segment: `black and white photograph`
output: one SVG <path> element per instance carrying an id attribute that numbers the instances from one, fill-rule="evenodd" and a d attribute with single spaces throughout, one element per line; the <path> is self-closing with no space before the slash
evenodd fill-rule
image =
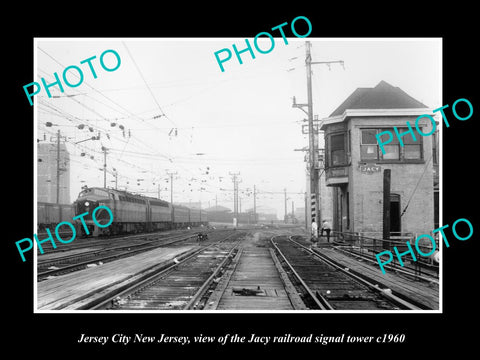
<path id="1" fill-rule="evenodd" d="M 439 236 L 439 203 L 442 114 L 435 110 L 441 103 L 442 43 L 440 38 L 402 38 L 326 39 L 291 37 L 285 39 L 265 34 L 253 39 L 36 39 L 37 80 L 30 93 L 36 104 L 36 195 L 37 203 L 36 311 L 100 310 L 121 311 L 348 311 L 440 311 L 442 241 Z"/>

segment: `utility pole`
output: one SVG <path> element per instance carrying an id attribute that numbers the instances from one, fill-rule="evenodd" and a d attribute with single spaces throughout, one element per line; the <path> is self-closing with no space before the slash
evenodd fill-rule
<path id="1" fill-rule="evenodd" d="M 238 173 L 230 173 L 232 172 L 228 173 L 232 176 L 232 180 L 234 185 L 234 217 L 238 219 L 238 176 L 240 175 L 239 171 Z"/>
<path id="2" fill-rule="evenodd" d="M 315 140 L 315 134 L 313 114 L 312 85 L 312 79 L 311 64 L 322 64 L 327 65 L 330 69 L 330 64 L 335 63 L 345 64 L 342 60 L 335 61 L 313 62 L 311 55 L 311 43 L 306 40 L 306 58 L 305 62 L 306 66 L 307 84 L 307 94 L 308 104 L 297 104 L 294 96 L 292 107 L 297 107 L 304 111 L 308 115 L 309 148 L 309 169 L 310 183 L 311 205 L 311 219 L 310 223 L 314 221 L 319 224 L 321 216 L 320 195 L 318 164 L 318 145 Z M 307 107 L 308 111 L 303 110 L 303 107 Z M 317 124 L 317 131 L 320 127 L 320 124 Z"/>
<path id="3" fill-rule="evenodd" d="M 239 183 L 243 182 L 242 181 L 241 179 L 237 179 L 237 187 L 236 191 L 237 197 L 237 215 L 239 218 L 241 211 L 241 199 L 239 193 Z"/>
<path id="4" fill-rule="evenodd" d="M 288 189 L 284 188 L 284 222 L 287 223 L 287 194 L 286 190 Z"/>
<path id="5" fill-rule="evenodd" d="M 254 184 L 253 191 L 253 199 L 254 203 L 253 204 L 254 220 L 254 224 L 258 223 L 257 222 L 256 207 L 256 187 Z"/>
<path id="6" fill-rule="evenodd" d="M 294 202 L 292 199 L 291 209 L 292 219 L 292 223 L 294 223 Z"/>
<path id="7" fill-rule="evenodd" d="M 170 177 L 170 183 L 171 187 L 170 192 L 170 201 L 173 206 L 173 176 L 177 174 L 177 172 L 168 172 L 167 170 L 167 175 L 171 176 Z"/>
<path id="8" fill-rule="evenodd" d="M 103 165 L 104 171 L 104 188 L 106 188 L 106 170 L 107 166 L 106 164 L 107 148 L 103 146 L 102 145 L 102 150 L 104 153 L 104 167 Z"/>
<path id="9" fill-rule="evenodd" d="M 118 171 L 114 168 L 113 168 L 115 179 L 115 190 L 117 190 L 118 186 Z"/>
<path id="10" fill-rule="evenodd" d="M 390 209 L 390 200 L 391 178 L 391 169 L 384 169 L 383 180 L 383 240 L 387 241 L 382 241 L 384 249 L 390 249 L 390 242 L 389 244 L 390 236 L 390 216 L 391 218 Z"/>
<path id="11" fill-rule="evenodd" d="M 305 228 L 308 232 L 308 222 L 307 207 L 308 203 L 307 198 L 307 192 L 304 193 L 305 207 L 305 215 L 304 213 L 305 221 Z"/>
<path id="12" fill-rule="evenodd" d="M 170 183 L 171 187 L 170 192 L 171 213 L 172 222 L 174 222 L 174 215 L 173 198 L 173 176 L 177 174 L 177 172 L 168 172 L 167 170 L 167 175 L 171 176 L 170 177 Z"/>
<path id="13" fill-rule="evenodd" d="M 59 204 L 60 188 L 60 139 L 61 133 L 60 135 L 60 130 L 57 130 L 57 160 L 56 179 L 56 204 Z"/>

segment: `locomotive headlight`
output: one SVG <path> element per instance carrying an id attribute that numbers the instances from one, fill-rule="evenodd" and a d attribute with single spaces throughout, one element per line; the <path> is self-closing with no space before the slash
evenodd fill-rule
<path id="1" fill-rule="evenodd" d="M 84 203 L 86 207 L 87 207 L 91 204 L 87 201 Z"/>

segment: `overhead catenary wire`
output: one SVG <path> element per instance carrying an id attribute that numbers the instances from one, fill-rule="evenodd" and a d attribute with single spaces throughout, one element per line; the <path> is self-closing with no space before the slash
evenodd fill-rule
<path id="1" fill-rule="evenodd" d="M 155 129 L 157 129 L 154 125 L 149 123 L 142 118 L 133 113 L 103 93 L 103 91 L 100 91 L 94 87 L 90 85 L 87 81 L 83 81 L 82 86 L 84 85 L 88 87 L 93 90 L 93 91 L 106 99 L 121 109 L 133 119 L 139 120 L 140 121 L 146 124 Z M 65 65 L 64 65 L 50 54 L 48 53 L 43 49 L 39 47 L 37 48 L 46 55 L 56 63 L 64 68 L 65 68 Z M 107 106 L 109 107 L 113 110 L 122 113 L 117 109 L 111 108 L 113 107 Z M 78 77 L 75 73 L 74 76 L 78 78 Z"/>
<path id="2" fill-rule="evenodd" d="M 115 159 L 118 161 L 124 163 L 128 165 L 130 169 L 136 169 L 142 172 L 147 172 L 153 174 L 155 178 L 157 175 L 156 173 L 150 170 L 140 166 L 136 163 L 129 162 L 125 160 L 121 159 Z M 76 147 L 80 148 L 86 152 L 94 153 L 98 155 L 99 154 L 103 154 L 103 151 L 96 150 L 85 146 L 84 144 L 76 144 L 65 138 L 65 142 L 70 144 Z M 112 171 L 107 167 L 107 173 L 135 182 L 135 179 L 139 176 L 124 176 L 117 172 Z M 100 160 L 92 156 L 90 159 L 96 164 L 88 167 L 91 167 L 89 168 L 102 170 L 101 167 L 104 163 Z M 55 133 L 47 130 L 44 132 L 46 132 L 52 135 L 55 135 Z M 206 189 L 201 190 L 211 193 L 212 191 Z M 81 163 L 84 167 L 86 164 L 82 162 L 77 161 L 75 162 Z M 113 151 L 117 151 L 116 149 L 112 149 Z M 211 185 L 203 185 L 209 187 Z M 94 176 L 95 178 L 99 176 Z"/>
<path id="3" fill-rule="evenodd" d="M 211 161 L 234 165 L 239 161 L 258 163 L 271 160 L 250 159 L 246 158 L 242 159 L 210 159 L 200 158 L 193 156 L 176 156 L 175 158 L 158 149 L 152 149 L 162 146 L 156 146 L 163 141 L 159 141 L 153 146 L 149 146 L 142 137 L 129 137 L 126 139 L 121 139 L 121 134 L 116 134 L 114 129 L 110 129 L 105 123 L 119 118 L 130 119 L 128 110 L 122 112 L 122 107 L 117 107 L 115 101 L 110 101 L 117 98 L 110 99 L 108 96 L 98 102 L 103 106 L 88 101 L 89 98 L 97 101 L 98 96 L 87 89 L 85 94 L 83 89 L 76 95 L 77 89 L 69 89 L 69 93 L 75 94 L 74 97 L 67 95 L 59 97 L 66 99 L 61 99 L 49 101 L 46 96 L 38 96 L 43 101 L 40 107 L 43 112 L 42 115 L 43 119 L 46 114 L 59 117 L 59 119 L 54 118 L 51 122 L 63 123 L 60 119 L 69 126 L 68 122 L 72 124 L 88 123 L 87 126 L 91 125 L 96 131 L 101 131 L 102 139 L 106 141 L 104 135 L 109 134 L 112 138 L 111 146 L 106 145 L 112 154 L 111 159 L 109 154 L 107 173 L 111 173 L 110 169 L 114 163 L 121 163 L 120 168 L 119 177 L 123 177 L 121 167 L 129 169 L 124 171 L 125 179 L 134 179 L 134 173 L 138 173 L 141 171 L 148 171 L 148 175 L 144 178 L 158 176 L 158 170 L 153 169 L 154 166 L 160 169 L 168 162 L 175 162 L 175 168 L 186 174 L 197 176 L 198 172 L 195 167 L 189 166 L 204 161 Z M 67 142 L 68 145 L 85 152 L 89 152 L 96 157 L 90 164 L 88 158 L 84 158 L 88 166 L 95 169 L 100 167 L 102 160 L 99 155 L 104 153 L 99 150 L 100 142 L 88 142 L 76 145 L 75 140 L 70 138 Z M 70 130 L 67 128 L 64 133 L 70 133 L 82 140 L 83 135 L 89 132 L 84 133 L 77 130 Z M 150 94 L 155 93 L 155 87 L 145 81 L 146 72 L 141 74 L 143 80 Z M 158 107 L 164 115 L 163 111 L 167 105 L 162 103 L 162 97 L 155 96 L 155 105 L 159 106 L 161 102 L 164 107 Z M 213 182 L 205 185 L 207 192 L 213 192 L 218 185 Z M 103 116 L 102 113 L 117 115 L 111 111 L 107 111 L 107 107 L 110 109 L 118 112 L 118 117 L 112 116 Z M 231 79 L 211 85 L 210 87 L 221 86 L 228 81 L 233 81 Z M 52 90 L 52 95 L 56 95 L 61 92 L 55 86 Z M 84 161 L 78 157 L 81 154 L 75 153 L 75 163 Z M 156 122 L 155 126 L 150 126 L 158 130 L 163 129 L 158 126 L 162 122 Z M 138 63 L 131 63 L 140 69 L 142 64 L 138 58 Z M 232 127 L 227 124 L 220 124 L 212 127 Z M 182 97 L 180 100 L 174 101 L 170 105 L 186 100 Z M 105 95 L 87 84 L 91 88 L 103 96 Z M 115 144 L 116 140 L 123 141 L 121 144 Z M 199 91 L 194 94 L 189 96 L 189 98 L 202 92 Z M 87 102 L 85 104 L 81 103 L 84 98 Z M 238 124 L 238 126 L 249 126 L 245 124 Z M 150 165 L 148 162 L 149 159 L 153 159 Z M 67 99 L 73 100 L 71 105 Z M 187 182 L 186 176 L 182 175 L 185 181 Z M 183 127 L 184 128 L 194 128 L 193 126 Z M 116 139 L 111 135 L 115 133 Z M 64 65 L 57 61 L 56 64 Z M 148 118 L 148 116 L 141 116 L 139 117 Z M 163 128 L 165 128 L 165 122 L 163 122 Z M 139 154 L 131 154 L 136 151 Z M 146 161 L 137 160 L 142 158 Z M 73 77 L 76 72 L 72 72 Z M 50 56 L 54 61 L 56 59 Z M 79 98 L 80 95 L 85 97 Z M 284 124 L 276 124 L 282 126 Z M 200 125 L 198 128 L 204 127 Z M 108 98 L 108 101 L 103 100 Z M 136 116 L 135 120 L 139 119 Z M 193 184 L 192 188 L 196 187 Z M 90 135 L 97 135 L 96 133 Z M 68 111 L 63 110 L 64 108 Z"/>
<path id="4" fill-rule="evenodd" d="M 77 101 L 79 100 L 74 99 L 71 97 L 68 98 L 76 102 L 81 106 L 87 109 L 95 114 L 99 116 L 104 120 L 108 122 L 110 122 L 110 120 L 105 117 L 89 107 L 82 102 Z M 51 55 L 49 54 L 44 50 L 40 48 L 39 49 L 59 65 L 64 66 L 63 64 L 62 64 L 56 59 Z M 119 105 L 118 104 L 105 95 L 94 88 L 87 83 L 85 81 L 85 84 L 109 100 L 117 105 Z M 156 152 L 156 150 L 152 148 L 154 147 L 148 145 L 145 141 L 142 141 L 138 140 L 138 143 L 147 148 Z M 162 130 L 153 125 L 149 124 L 152 127 L 156 130 L 160 131 Z M 129 110 L 124 109 L 134 117 L 136 116 L 128 111 Z M 76 118 L 78 121 L 82 121 L 81 119 Z M 144 123 L 146 123 L 145 120 L 141 119 Z M 46 72 L 42 70 L 39 70 L 45 73 L 46 75 Z M 102 130 L 106 133 L 109 133 L 105 130 Z M 172 156 L 169 156 L 170 159 L 172 159 Z M 78 77 L 75 73 L 74 76 Z M 76 117 L 72 115 L 72 117 L 77 118 Z M 83 120 L 83 121 L 89 121 L 87 120 Z M 139 70 L 140 74 L 142 73 Z M 142 74 L 142 78 L 144 79 L 143 76 Z M 109 108 L 113 109 L 112 107 Z M 163 114 L 163 109 L 162 112 Z"/>
<path id="5" fill-rule="evenodd" d="M 69 113 L 62 109 L 56 106 L 52 103 L 49 103 L 42 99 L 40 101 L 40 105 L 44 106 L 53 110 L 60 116 L 64 119 L 79 124 L 86 123 L 90 124 L 88 123 L 92 122 L 87 119 L 81 119 L 74 115 Z M 107 136 L 107 137 L 111 137 L 126 144 L 129 143 L 130 137 L 137 138 L 133 135 L 128 137 L 126 141 L 111 134 L 108 130 L 97 125 L 90 125 L 89 126 Z M 158 152 L 143 141 L 137 140 L 137 143 L 142 147 L 151 151 Z M 80 102 L 76 101 L 80 105 L 86 107 L 88 110 L 88 106 Z M 173 157 L 169 155 L 164 155 L 165 159 L 166 158 L 172 159 Z M 140 149 L 140 146 L 132 145 L 139 149 Z"/>
<path id="6" fill-rule="evenodd" d="M 125 42 L 121 41 L 124 46 L 132 61 L 144 83 L 146 87 L 150 93 L 162 116 L 166 117 L 173 125 L 177 126 L 177 124 L 165 114 L 163 110 L 157 100 L 155 95 L 150 87 L 138 65 Z"/>

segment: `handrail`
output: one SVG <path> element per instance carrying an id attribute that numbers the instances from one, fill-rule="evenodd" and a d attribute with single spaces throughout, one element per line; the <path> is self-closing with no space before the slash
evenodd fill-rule
<path id="1" fill-rule="evenodd" d="M 376 237 L 366 236 L 357 232 L 346 232 L 332 231 L 331 236 L 341 239 L 345 245 L 359 248 L 360 253 L 368 252 L 376 254 L 380 252 L 388 250 L 389 251 L 393 250 L 394 245 L 400 253 L 401 252 L 405 251 L 407 246 L 405 242 L 409 242 L 411 246 L 419 249 L 422 253 L 427 254 L 431 252 L 433 248 L 431 242 L 427 240 L 416 242 L 417 237 L 416 234 L 410 233 L 400 233 L 403 238 L 399 239 L 384 239 L 381 237 Z M 433 257 L 421 257 L 423 262 L 433 265 Z M 436 249 L 439 249 L 438 239 L 435 239 Z"/>

